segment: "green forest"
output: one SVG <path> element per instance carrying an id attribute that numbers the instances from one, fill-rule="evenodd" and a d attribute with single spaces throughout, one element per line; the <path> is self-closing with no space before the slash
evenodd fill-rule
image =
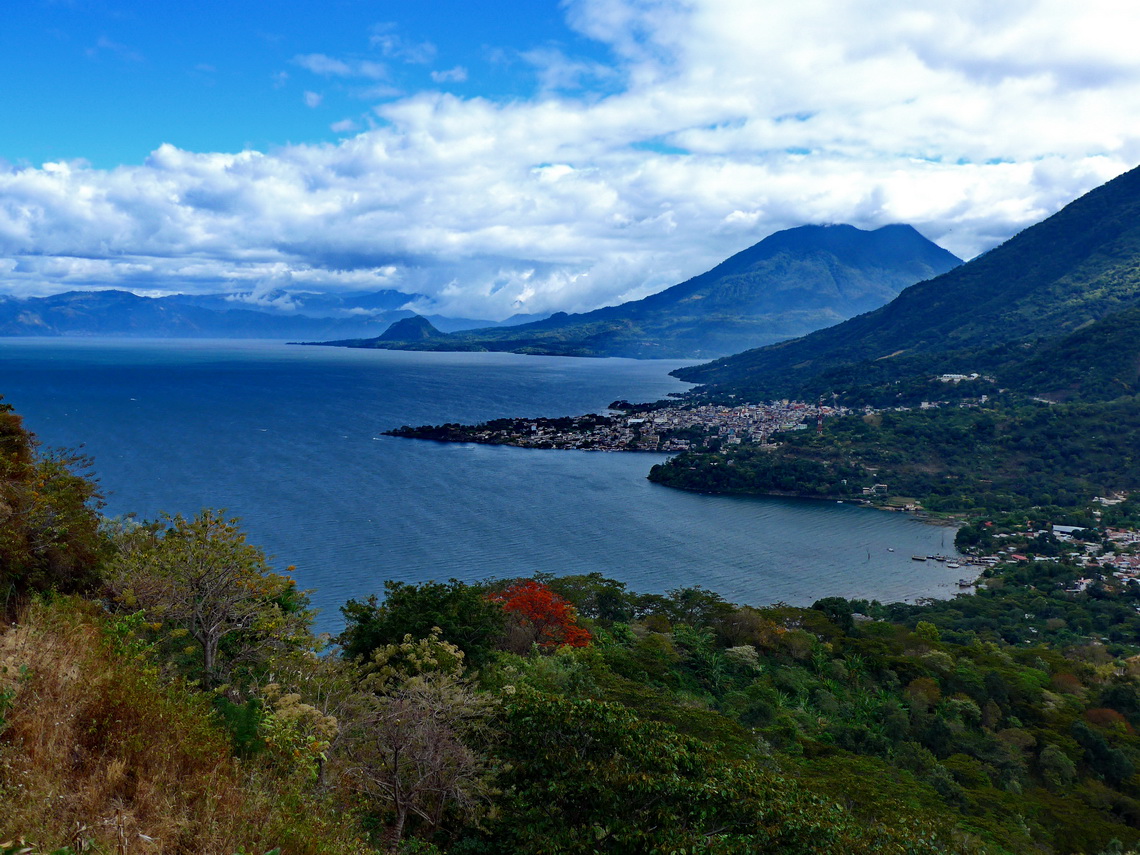
<path id="1" fill-rule="evenodd" d="M 888 410 L 829 420 L 822 434 L 802 431 L 780 434 L 780 447 L 774 450 L 746 443 L 712 452 L 684 453 L 652 468 L 650 479 L 669 486 L 700 491 L 749 494 L 790 494 L 835 498 L 863 496 L 863 489 L 885 483 L 887 490 L 873 497 L 878 502 L 894 496 L 916 499 L 929 511 L 969 515 L 1035 508 L 1055 509 L 1055 513 L 1078 514 L 1093 498 L 1140 484 L 1140 403 L 1133 396 L 1102 404 L 1052 404 L 1021 399 L 981 406 L 948 405 L 927 409 Z"/>

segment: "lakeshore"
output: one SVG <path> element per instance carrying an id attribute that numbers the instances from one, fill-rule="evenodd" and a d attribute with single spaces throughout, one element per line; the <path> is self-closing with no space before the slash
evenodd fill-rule
<path id="1" fill-rule="evenodd" d="M 709 495 L 664 488 L 645 479 L 647 468 L 666 459 L 660 454 L 546 453 L 531 449 L 468 443 L 412 443 L 379 434 L 378 428 L 407 423 L 480 422 L 506 412 L 538 417 L 603 410 L 622 395 L 655 401 L 688 387 L 667 374 L 678 363 L 483 354 L 420 353 L 331 348 L 291 348 L 275 342 L 0 340 L 0 389 L 46 446 L 83 446 L 108 497 L 107 513 L 153 518 L 161 511 L 191 515 L 208 503 L 241 518 L 252 541 L 264 546 L 278 568 L 296 564 L 298 585 L 315 591 L 319 631 L 339 631 L 339 604 L 369 593 L 385 578 L 411 582 L 452 577 L 472 582 L 494 575 L 565 574 L 596 570 L 650 594 L 697 583 L 735 602 L 808 604 L 825 596 L 865 597 L 886 602 L 953 596 L 960 571 L 913 566 L 909 554 L 944 552 L 953 544 L 953 526 L 923 523 L 906 514 L 882 514 L 852 503 Z"/>

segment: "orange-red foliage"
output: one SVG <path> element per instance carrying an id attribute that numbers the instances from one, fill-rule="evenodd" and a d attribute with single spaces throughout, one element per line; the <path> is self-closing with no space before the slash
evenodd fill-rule
<path id="1" fill-rule="evenodd" d="M 518 619 L 533 631 L 535 642 L 544 647 L 556 647 L 560 646 L 585 647 L 591 642 L 591 634 L 584 628 L 577 625 L 577 618 L 573 605 L 542 583 L 534 580 L 524 580 L 513 583 L 505 589 L 490 595 L 490 599 L 499 603 L 506 612 Z"/>
<path id="2" fill-rule="evenodd" d="M 1117 710 L 1109 708 L 1094 708 L 1085 711 L 1084 717 L 1089 723 L 1103 727 L 1107 727 L 1115 725 L 1131 732 L 1132 728 L 1125 716 Z"/>
<path id="3" fill-rule="evenodd" d="M 1055 691 L 1063 693 L 1076 695 L 1081 693 L 1083 686 L 1079 679 L 1074 675 L 1070 673 L 1055 674 L 1051 679 L 1051 684 Z"/>

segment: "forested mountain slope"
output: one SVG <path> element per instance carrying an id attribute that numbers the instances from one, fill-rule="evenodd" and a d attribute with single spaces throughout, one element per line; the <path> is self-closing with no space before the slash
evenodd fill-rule
<path id="1" fill-rule="evenodd" d="M 443 350 L 487 350 L 584 356 L 667 357 L 701 357 L 727 353 L 804 334 L 882 305 L 910 284 L 955 267 L 961 260 L 905 225 L 892 225 L 868 232 L 849 225 L 809 225 L 777 232 L 702 274 L 644 299 L 571 316 L 561 312 L 543 321 L 514 327 L 465 331 L 425 342 L 416 336 L 399 343 L 386 333 L 377 339 L 331 342 L 348 346 Z"/>
<path id="2" fill-rule="evenodd" d="M 747 388 L 755 392 L 835 385 L 826 375 L 848 364 L 872 365 L 875 372 L 904 376 L 916 370 L 997 369 L 1011 365 L 1120 311 L 1140 305 L 1140 170 L 1132 170 L 1079 198 L 1054 215 L 972 261 L 938 277 L 912 286 L 884 307 L 796 340 L 753 350 L 676 372 L 681 379 L 726 388 Z"/>

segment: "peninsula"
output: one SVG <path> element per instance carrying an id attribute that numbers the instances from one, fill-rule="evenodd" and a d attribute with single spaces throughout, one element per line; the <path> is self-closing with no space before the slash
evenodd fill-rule
<path id="1" fill-rule="evenodd" d="M 590 414 L 572 417 L 523 419 L 502 418 L 475 425 L 451 424 L 401 428 L 385 431 L 385 435 L 449 442 L 465 442 L 545 449 L 567 449 L 636 452 L 680 452 L 698 450 L 713 451 L 747 442 L 769 447 L 771 436 L 782 431 L 801 430 L 826 417 L 847 414 L 846 408 L 782 401 L 734 406 L 703 403 L 631 405 L 625 402 L 613 402 L 609 415 Z"/>

